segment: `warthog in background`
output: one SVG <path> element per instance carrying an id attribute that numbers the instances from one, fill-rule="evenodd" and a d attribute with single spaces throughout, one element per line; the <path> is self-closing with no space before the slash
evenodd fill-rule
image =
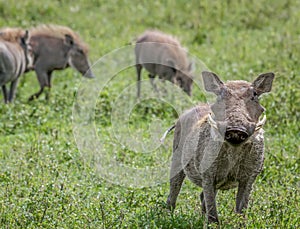
<path id="1" fill-rule="evenodd" d="M 192 109 L 181 115 L 175 126 L 170 184 L 170 193 L 166 204 L 171 208 L 175 208 L 176 200 L 180 190 L 183 181 L 186 175 L 195 184 L 202 187 L 203 191 L 200 196 L 202 203 L 202 210 L 206 213 L 209 222 L 218 222 L 218 218 L 216 204 L 216 196 L 218 188 L 222 190 L 238 187 L 236 202 L 236 212 L 241 213 L 247 207 L 252 186 L 263 165 L 264 157 L 264 140 L 262 127 L 265 121 L 265 115 L 262 120 L 258 119 L 265 110 L 259 103 L 258 97 L 262 94 L 271 91 L 272 83 L 274 77 L 273 73 L 261 74 L 252 84 L 244 81 L 230 81 L 224 84 L 215 73 L 207 72 L 202 72 L 205 89 L 209 92 L 214 92 L 217 96 L 217 100 L 212 106 L 206 105 L 200 105 Z"/>
<path id="2" fill-rule="evenodd" d="M 36 93 L 29 97 L 29 101 L 39 97 L 43 91 L 45 87 L 51 88 L 51 75 L 54 70 L 61 70 L 71 66 L 85 76 L 90 78 L 94 77 L 92 72 L 90 69 L 90 64 L 88 58 L 88 46 L 80 39 L 79 35 L 67 27 L 55 25 L 42 25 L 37 27 L 30 29 L 30 44 L 33 50 L 34 58 L 34 67 L 40 86 L 40 90 Z M 48 93 L 46 97 L 48 100 Z M 32 68 L 27 70 L 33 70 Z"/>
<path id="3" fill-rule="evenodd" d="M 156 89 L 154 82 L 155 75 L 158 75 L 160 79 L 169 81 L 176 84 L 182 88 L 188 95 L 191 95 L 192 88 L 191 65 L 188 60 L 186 50 L 182 48 L 178 40 L 171 36 L 158 31 L 147 31 L 139 37 L 136 42 L 135 50 L 136 58 L 137 80 L 137 96 L 140 97 L 140 89 L 141 71 L 143 67 L 149 72 L 149 76 L 152 86 Z"/>
<path id="4" fill-rule="evenodd" d="M 31 67 L 32 63 L 32 57 L 30 53 L 30 49 L 28 46 L 28 31 L 18 28 L 5 28 L 0 30 L 0 85 L 2 88 L 5 103 L 12 102 L 15 96 L 16 88 L 19 80 L 19 76 L 23 74 L 27 68 Z M 11 82 L 9 93 L 7 91 L 6 84 Z"/>

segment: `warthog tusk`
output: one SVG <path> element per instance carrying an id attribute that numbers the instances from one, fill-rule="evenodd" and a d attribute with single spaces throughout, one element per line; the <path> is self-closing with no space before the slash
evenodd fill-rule
<path id="1" fill-rule="evenodd" d="M 166 131 L 165 132 L 162 137 L 161 139 L 160 137 L 160 142 L 163 143 L 168 133 L 174 129 L 175 127 L 175 125 L 172 126 Z"/>
<path id="2" fill-rule="evenodd" d="M 218 129 L 216 121 L 214 120 L 213 119 L 211 116 L 210 112 L 208 115 L 208 122 L 211 126 L 212 127 L 216 129 Z"/>
<path id="3" fill-rule="evenodd" d="M 255 131 L 256 131 L 262 128 L 266 121 L 266 116 L 265 114 L 261 120 L 260 119 L 256 126 Z"/>

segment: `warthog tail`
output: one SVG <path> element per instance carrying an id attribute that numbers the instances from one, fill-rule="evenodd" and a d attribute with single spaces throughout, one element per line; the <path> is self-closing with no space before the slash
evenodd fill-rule
<path id="1" fill-rule="evenodd" d="M 165 139 L 169 132 L 170 132 L 174 129 L 176 125 L 175 124 L 172 126 L 165 132 L 160 140 L 161 143 L 163 143 Z"/>

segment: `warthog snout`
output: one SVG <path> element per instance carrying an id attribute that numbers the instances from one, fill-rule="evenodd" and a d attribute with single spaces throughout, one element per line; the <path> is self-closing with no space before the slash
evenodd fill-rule
<path id="1" fill-rule="evenodd" d="M 84 75 L 84 77 L 89 78 L 95 78 L 95 75 L 94 74 L 91 70 L 90 68 Z"/>
<path id="2" fill-rule="evenodd" d="M 249 136 L 249 135 L 246 130 L 247 129 L 237 128 L 235 127 L 231 128 L 232 127 L 228 128 L 227 129 L 225 133 L 225 140 L 230 143 L 234 145 L 240 144 L 241 143 L 245 141 Z"/>

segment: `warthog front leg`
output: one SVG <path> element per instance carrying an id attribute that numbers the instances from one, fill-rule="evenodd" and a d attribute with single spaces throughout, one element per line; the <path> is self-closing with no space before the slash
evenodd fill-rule
<path id="1" fill-rule="evenodd" d="M 148 76 L 150 80 L 150 82 L 152 86 L 152 87 L 156 93 L 159 93 L 159 91 L 155 82 L 155 75 L 149 74 Z"/>
<path id="2" fill-rule="evenodd" d="M 137 79 L 137 96 L 139 99 L 140 95 L 141 81 L 141 75 L 142 65 L 138 64 L 136 65 Z"/>
<path id="3" fill-rule="evenodd" d="M 174 210 L 176 206 L 176 201 L 182 185 L 183 181 L 185 177 L 184 171 L 182 170 L 179 172 L 174 176 L 170 179 L 170 192 L 167 201 L 167 205 L 170 209 Z"/>
<path id="4" fill-rule="evenodd" d="M 203 215 L 207 214 L 206 213 L 206 208 L 205 203 L 203 190 L 200 195 L 201 205 L 201 207 Z M 215 197 L 216 197 L 217 191 L 216 189 L 215 193 Z"/>
<path id="5" fill-rule="evenodd" d="M 237 213 L 242 214 L 244 209 L 246 209 L 248 206 L 249 198 L 252 188 L 252 186 L 255 180 L 256 176 L 248 179 L 249 180 L 240 181 L 238 186 L 238 190 L 236 198 L 236 211 Z"/>
<path id="6" fill-rule="evenodd" d="M 213 184 L 213 180 L 212 182 L 203 182 L 203 194 L 204 198 L 203 200 L 205 203 L 205 209 L 207 218 L 209 223 L 214 223 L 214 222 L 218 223 L 218 217 L 216 205 L 216 189 Z"/>
<path id="7" fill-rule="evenodd" d="M 51 77 L 52 71 L 45 72 L 45 70 L 39 69 L 37 66 L 35 70 L 37 75 L 37 76 L 40 86 L 40 90 L 36 93 L 35 93 L 29 97 L 28 101 L 31 101 L 39 97 L 43 92 L 45 87 L 47 87 L 51 88 Z M 48 90 L 46 94 L 46 100 L 50 99 L 49 98 L 49 91 L 51 90 Z"/>
<path id="8" fill-rule="evenodd" d="M 204 196 L 203 190 L 200 195 L 201 205 L 202 212 L 205 216 L 206 212 L 206 210 Z"/>
<path id="9" fill-rule="evenodd" d="M 7 92 L 6 85 L 2 85 L 2 88 L 4 100 L 5 103 L 8 103 L 8 97 Z"/>
<path id="10" fill-rule="evenodd" d="M 17 78 L 17 79 L 11 82 L 9 94 L 8 102 L 12 102 L 14 99 L 16 92 L 16 88 L 18 84 L 19 80 L 19 78 Z"/>
<path id="11" fill-rule="evenodd" d="M 43 93 L 44 87 L 43 88 L 42 86 L 38 92 L 34 94 L 29 97 L 28 101 L 32 101 L 32 100 L 36 99 Z"/>

